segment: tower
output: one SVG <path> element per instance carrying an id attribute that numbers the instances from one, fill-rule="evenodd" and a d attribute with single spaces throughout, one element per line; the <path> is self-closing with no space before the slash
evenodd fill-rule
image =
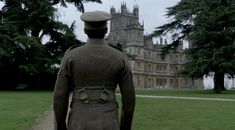
<path id="1" fill-rule="evenodd" d="M 127 8 L 125 3 L 122 3 L 121 6 L 121 12 L 116 12 L 115 8 L 113 7 L 111 7 L 110 12 L 112 16 L 112 18 L 110 24 L 111 25 L 110 30 L 109 40 L 113 42 L 117 42 L 121 44 L 125 44 L 126 45 L 130 43 L 134 43 L 139 45 L 143 45 L 144 39 L 143 34 L 144 36 L 144 30 L 143 25 L 140 24 L 139 19 L 139 8 L 136 4 L 135 7 L 134 5 L 133 12 L 129 12 Z"/>
<path id="2" fill-rule="evenodd" d="M 114 7 L 112 6 L 110 9 L 111 16 L 112 14 L 113 16 L 116 12 Z"/>
<path id="3" fill-rule="evenodd" d="M 138 5 L 135 5 L 133 11 L 133 15 L 137 17 L 139 17 L 139 9 Z"/>
<path id="4" fill-rule="evenodd" d="M 122 3 L 121 6 L 121 13 L 123 14 L 127 14 L 127 10 L 126 3 Z"/>
<path id="5" fill-rule="evenodd" d="M 129 12 L 125 3 L 121 3 L 121 11 L 118 11 L 113 7 L 110 8 L 110 12 L 112 16 L 110 23 L 110 31 L 108 39 L 109 44 L 121 44 L 126 53 L 127 53 L 131 56 L 134 56 L 134 58 L 130 58 L 129 62 L 132 70 L 134 83 L 136 87 L 153 88 L 173 88 L 192 87 L 192 83 L 191 79 L 180 77 L 175 75 L 179 70 L 183 68 L 182 66 L 185 61 L 185 57 L 183 52 L 183 48 L 181 45 L 176 51 L 172 51 L 164 57 L 166 58 L 164 60 L 161 55 L 162 51 L 162 48 L 166 46 L 169 42 L 167 39 L 160 37 L 157 44 L 154 44 L 151 35 L 144 35 L 144 21 L 140 25 L 139 18 L 139 7 L 136 5 L 134 5 L 133 10 Z M 202 80 L 197 80 L 198 86 L 202 86 Z"/>

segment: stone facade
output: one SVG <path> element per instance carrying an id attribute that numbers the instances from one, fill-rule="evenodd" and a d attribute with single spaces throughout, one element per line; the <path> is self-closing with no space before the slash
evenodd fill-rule
<path id="1" fill-rule="evenodd" d="M 134 83 L 136 87 L 151 88 L 192 88 L 203 87 L 203 80 L 201 79 L 197 80 L 193 80 L 189 78 L 183 78 L 175 75 L 178 71 L 183 69 L 182 65 L 185 61 L 186 58 L 183 52 L 183 46 L 179 46 L 176 52 L 169 53 L 163 60 L 161 57 L 161 49 L 166 43 L 167 45 L 167 40 L 159 39 L 159 43 L 154 43 L 152 39 L 148 36 L 144 36 L 144 25 L 139 23 L 139 10 L 138 6 L 134 6 L 133 12 L 129 12 L 125 4 L 123 2 L 121 5 L 121 11 L 116 11 L 114 7 L 111 7 L 110 11 L 112 18 L 110 24 L 110 33 L 108 37 L 109 42 L 113 44 L 121 44 L 124 48 L 127 53 L 136 57 L 130 60 L 130 64 L 132 69 L 133 75 Z"/>

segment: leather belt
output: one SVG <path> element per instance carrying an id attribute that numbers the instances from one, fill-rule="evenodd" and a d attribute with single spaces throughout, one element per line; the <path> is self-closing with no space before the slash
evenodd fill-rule
<path id="1" fill-rule="evenodd" d="M 96 86 L 92 87 L 88 86 L 90 87 L 77 87 L 74 91 L 74 99 L 81 101 L 81 102 L 86 104 L 90 102 L 91 101 L 96 101 L 100 103 L 112 102 L 116 102 L 116 100 L 115 89 L 111 87 L 105 87 L 105 88 L 102 86 Z M 110 89 L 107 89 L 108 88 Z"/>

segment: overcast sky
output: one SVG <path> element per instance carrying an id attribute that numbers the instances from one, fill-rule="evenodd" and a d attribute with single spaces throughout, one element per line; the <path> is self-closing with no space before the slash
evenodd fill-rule
<path id="1" fill-rule="evenodd" d="M 102 0 L 103 3 L 101 4 L 89 2 L 84 4 L 85 10 L 86 11 L 91 11 L 100 10 L 108 12 L 110 12 L 110 7 L 115 7 L 116 11 L 120 10 L 122 1 L 123 2 L 125 2 L 128 9 L 132 12 L 134 5 L 138 5 L 139 7 L 139 13 L 140 17 L 139 21 L 140 23 L 144 22 L 145 34 L 147 33 L 151 33 L 154 29 L 154 28 L 163 24 L 167 22 L 167 17 L 165 16 L 167 8 L 173 6 L 178 2 L 181 0 Z M 83 40 L 81 41 L 86 41 L 87 37 L 86 36 L 83 32 L 83 29 L 84 25 L 80 18 L 81 13 L 78 11 L 76 9 L 73 5 L 70 5 L 66 8 L 62 8 L 58 5 L 59 12 L 61 17 L 60 16 L 60 21 L 61 21 L 69 25 L 74 21 L 76 22 L 76 26 L 75 31 L 78 39 Z"/>

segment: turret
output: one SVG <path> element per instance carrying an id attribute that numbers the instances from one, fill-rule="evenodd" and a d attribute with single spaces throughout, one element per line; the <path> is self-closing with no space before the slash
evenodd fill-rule
<path id="1" fill-rule="evenodd" d="M 139 18 L 138 16 L 139 10 L 138 6 L 135 6 L 132 13 L 132 10 L 130 13 L 127 7 L 126 3 L 122 2 L 120 11 L 116 9 L 112 6 L 110 9 L 110 14 L 111 12 L 112 18 L 110 24 L 110 40 L 115 42 L 119 42 L 123 44 L 129 43 L 130 44 L 137 44 L 143 46 L 144 44 L 144 40 L 143 36 L 144 30 L 143 25 L 145 24 L 141 25 L 139 22 Z"/>
<path id="2" fill-rule="evenodd" d="M 137 17 L 139 17 L 139 9 L 138 5 L 135 5 L 133 11 L 133 15 Z"/>
<path id="3" fill-rule="evenodd" d="M 112 6 L 110 9 L 111 16 L 112 14 L 113 16 L 116 12 L 114 7 Z"/>
<path id="4" fill-rule="evenodd" d="M 127 14 L 127 10 L 126 3 L 122 3 L 121 6 L 121 13 L 123 14 Z"/>

